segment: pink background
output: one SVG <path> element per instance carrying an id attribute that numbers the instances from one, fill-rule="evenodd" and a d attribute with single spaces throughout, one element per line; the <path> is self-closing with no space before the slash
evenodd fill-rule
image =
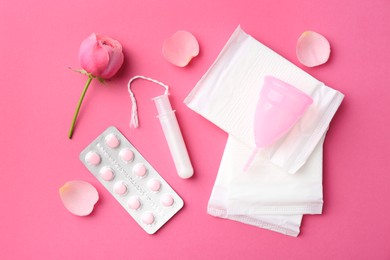
<path id="1" fill-rule="evenodd" d="M 256 0 L 224 1 L 220 0 L 116 1 L 89 0 L 85 1 L 6 1 L 0 1 L 0 87 L 1 150 L 0 177 L 0 259 L 304 259 L 390 259 L 390 191 L 390 137 L 390 25 L 390 2 L 386 0 L 367 1 L 337 0 L 288 1 Z M 206 207 L 227 137 L 225 133 L 186 107 L 183 100 L 212 63 L 238 24 L 247 32 L 320 80 L 345 94 L 346 98 L 333 120 L 325 142 L 324 163 L 324 215 L 304 216 L 300 237 L 295 238 L 231 221 L 215 218 L 206 214 Z M 186 206 L 155 235 L 147 235 L 79 161 L 79 152 L 111 124 L 117 126 L 183 198 Z M 171 101 L 176 111 L 196 173 L 192 179 L 182 180 L 176 174 L 151 98 L 162 93 L 162 89 L 143 81 L 136 81 L 133 89 L 139 102 L 141 126 L 138 130 L 128 128 L 131 106 L 126 84 L 129 78 L 138 74 L 153 77 L 171 86 Z M 104 86 L 94 81 L 84 101 L 73 140 L 68 140 L 67 134 L 75 107 L 86 78 L 67 68 L 78 68 L 78 50 L 80 42 L 92 32 L 102 32 L 122 42 L 126 61 L 118 76 Z M 101 198 L 91 216 L 75 217 L 64 208 L 57 191 L 65 182 L 76 179 L 88 181 L 98 189 Z M 178 30 L 187 30 L 197 36 L 202 53 L 186 68 L 175 67 L 164 60 L 161 51 L 163 41 Z M 306 68 L 299 64 L 295 54 L 295 43 L 304 30 L 313 30 L 325 35 L 331 44 L 332 53 L 328 64 L 315 68 Z"/>

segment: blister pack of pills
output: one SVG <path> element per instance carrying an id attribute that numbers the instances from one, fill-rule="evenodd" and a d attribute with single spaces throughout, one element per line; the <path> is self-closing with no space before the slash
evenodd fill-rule
<path id="1" fill-rule="evenodd" d="M 184 206 L 183 200 L 179 196 L 159 174 L 137 150 L 115 127 L 112 126 L 107 129 L 80 153 L 80 160 L 89 170 L 116 199 L 143 229 L 149 234 L 153 234 L 160 228 L 174 215 Z"/>

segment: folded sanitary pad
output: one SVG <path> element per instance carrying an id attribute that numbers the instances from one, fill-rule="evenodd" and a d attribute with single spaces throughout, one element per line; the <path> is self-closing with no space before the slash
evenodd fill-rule
<path id="1" fill-rule="evenodd" d="M 227 132 L 229 135 L 218 174 L 208 206 L 208 213 L 215 216 L 232 219 L 294 236 L 298 235 L 302 214 L 320 214 L 322 210 L 322 144 L 331 120 L 343 98 L 343 94 L 323 84 L 253 38 L 238 27 L 231 37 L 214 63 L 184 101 L 189 107 Z M 296 87 L 310 96 L 314 101 L 300 120 L 280 139 L 257 154 L 252 165 L 247 172 L 243 172 L 244 165 L 250 156 L 252 150 L 256 147 L 254 137 L 254 120 L 255 110 L 263 79 L 267 75 L 278 78 Z"/>
<path id="2" fill-rule="evenodd" d="M 246 172 L 242 172 L 242 166 L 246 161 L 252 150 L 234 137 L 229 135 L 218 174 L 209 202 L 207 210 L 210 215 L 234 220 L 272 230 L 296 237 L 299 233 L 302 214 L 321 214 L 323 202 L 322 195 L 322 138 L 306 164 L 298 170 L 297 174 L 293 175 L 289 174 L 263 157 L 259 156 L 253 165 Z"/>

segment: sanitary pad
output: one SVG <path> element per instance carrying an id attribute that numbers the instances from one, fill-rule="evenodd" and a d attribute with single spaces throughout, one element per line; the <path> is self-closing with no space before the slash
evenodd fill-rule
<path id="1" fill-rule="evenodd" d="M 189 107 L 227 132 L 229 136 L 214 188 L 208 206 L 208 213 L 212 215 L 232 219 L 294 236 L 298 235 L 302 214 L 320 214 L 322 210 L 322 144 L 331 120 L 343 98 L 343 94 L 326 86 L 250 36 L 238 27 L 231 37 L 214 63 L 184 101 Z M 254 137 L 254 117 L 257 103 L 263 80 L 268 74 L 294 86 L 310 96 L 314 101 L 299 121 L 280 139 L 257 154 L 252 165 L 247 172 L 243 172 L 243 168 L 252 151 L 256 147 Z"/>
<path id="2" fill-rule="evenodd" d="M 234 220 L 283 233 L 288 235 L 295 236 L 299 235 L 302 214 L 321 214 L 323 202 L 322 191 L 322 138 L 313 152 L 306 164 L 298 170 L 297 174 L 293 175 L 289 174 L 263 157 L 259 156 L 252 166 L 246 172 L 242 172 L 242 166 L 252 152 L 251 148 L 230 135 L 229 135 L 216 181 L 212 191 L 207 210 L 210 215 Z"/>

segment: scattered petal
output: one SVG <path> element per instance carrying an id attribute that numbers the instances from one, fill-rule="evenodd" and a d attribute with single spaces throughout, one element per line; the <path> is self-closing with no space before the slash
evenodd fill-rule
<path id="1" fill-rule="evenodd" d="M 308 67 L 312 67 L 320 65 L 325 63 L 329 59 L 330 51 L 330 45 L 328 41 L 325 37 L 318 33 L 311 31 L 306 31 L 299 37 L 296 48 L 296 53 L 299 61 L 304 65 Z"/>
<path id="2" fill-rule="evenodd" d="M 199 53 L 199 46 L 198 42 L 194 36 L 190 33 L 186 31 L 178 31 L 171 37 L 166 40 L 163 45 L 163 50 L 162 48 L 164 58 L 169 62 L 177 66 L 182 67 L 186 66 L 190 62 L 192 58 L 197 56 Z"/>
<path id="3" fill-rule="evenodd" d="M 70 181 L 64 184 L 59 190 L 60 196 L 63 203 L 66 209 L 68 209 L 72 213 L 79 216 L 85 216 L 90 214 L 99 198 L 96 188 L 89 183 L 84 181 L 74 180 L 76 181 Z"/>

